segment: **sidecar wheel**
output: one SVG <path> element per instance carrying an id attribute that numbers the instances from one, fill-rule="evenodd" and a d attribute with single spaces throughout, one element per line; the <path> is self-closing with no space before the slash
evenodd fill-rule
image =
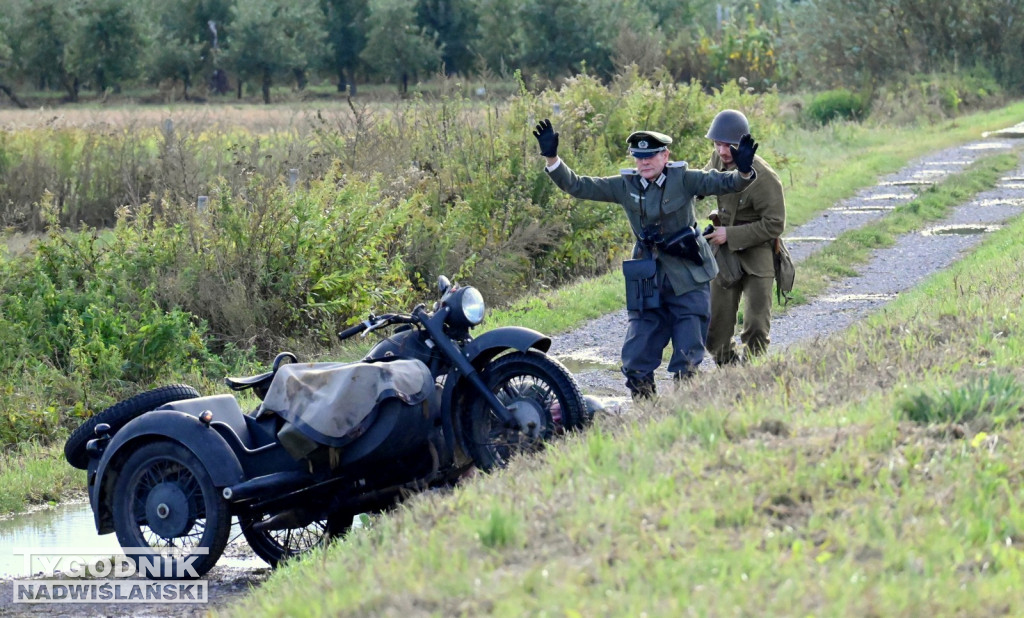
<path id="1" fill-rule="evenodd" d="M 268 518 L 265 515 L 262 519 L 248 518 L 240 519 L 239 523 L 244 537 L 255 553 L 272 567 L 276 568 L 283 561 L 306 553 L 318 546 L 328 544 L 333 537 L 326 518 L 315 520 L 306 526 L 296 528 L 277 530 L 259 530 L 253 527 L 257 522 Z"/>
<path id="2" fill-rule="evenodd" d="M 500 357 L 484 369 L 482 376 L 487 385 L 507 407 L 511 408 L 524 428 L 520 430 L 506 429 L 488 405 L 478 397 L 473 397 L 472 402 L 461 416 L 462 431 L 470 455 L 479 468 L 486 471 L 504 467 L 517 452 L 537 450 L 558 430 L 578 428 L 588 420 L 586 404 L 577 384 L 569 371 L 557 361 L 539 352 L 530 351 L 523 353 L 517 352 Z"/>
<path id="3" fill-rule="evenodd" d="M 109 424 L 112 434 L 138 416 L 170 402 L 201 397 L 200 393 L 193 387 L 182 384 L 175 384 L 154 389 L 141 393 L 107 408 L 86 421 L 74 431 L 65 443 L 64 451 L 67 461 L 74 467 L 85 470 L 88 466 L 89 456 L 86 450 L 86 443 L 95 437 L 94 432 L 96 426 L 102 423 Z"/>
<path id="4" fill-rule="evenodd" d="M 160 565 L 159 572 L 147 574 L 154 579 L 200 577 L 215 565 L 227 544 L 231 520 L 227 504 L 216 487 L 202 462 L 187 448 L 175 442 L 161 441 L 144 445 L 129 457 L 121 468 L 113 491 L 112 510 L 116 537 L 123 548 L 151 548 L 153 552 L 140 555 L 127 554 L 140 569 L 154 563 Z M 179 563 L 172 568 L 173 559 L 159 560 L 158 555 L 167 550 L 174 551 Z M 196 573 L 183 569 L 182 565 L 190 566 Z M 205 548 L 206 553 L 195 552 Z"/>

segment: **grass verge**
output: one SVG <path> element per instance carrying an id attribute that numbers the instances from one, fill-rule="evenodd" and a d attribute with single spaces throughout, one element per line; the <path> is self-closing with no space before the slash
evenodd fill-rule
<path id="1" fill-rule="evenodd" d="M 1017 497 L 1024 447 L 1021 403 L 998 395 L 1024 386 L 1024 316 L 1019 312 L 1024 292 L 1024 219 L 996 233 L 968 257 L 842 335 L 765 358 L 761 363 L 702 375 L 685 388 L 625 417 L 600 416 L 592 430 L 557 444 L 538 456 L 517 460 L 507 471 L 470 480 L 456 493 L 418 495 L 389 516 L 330 548 L 280 571 L 227 616 L 480 615 L 825 615 L 1022 614 L 1024 599 L 1018 592 L 1023 570 L 1024 514 Z M 938 413 L 947 402 L 966 399 L 1003 403 L 983 406 L 969 419 Z"/>

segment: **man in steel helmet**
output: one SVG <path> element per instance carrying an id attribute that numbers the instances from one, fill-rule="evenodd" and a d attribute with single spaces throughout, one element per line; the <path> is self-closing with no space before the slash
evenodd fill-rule
<path id="1" fill-rule="evenodd" d="M 786 208 L 782 185 L 776 172 L 759 156 L 755 156 L 752 165 L 757 178 L 740 192 L 717 197 L 718 209 L 710 215 L 715 228 L 704 237 L 719 251 L 732 251 L 739 259 L 744 274 L 739 281 L 727 288 L 717 279 L 711 283 L 711 318 L 706 348 L 719 366 L 742 361 L 745 357 L 740 354 L 733 338 L 741 296 L 744 302 L 743 323 L 740 338 L 748 357 L 761 354 L 769 344 L 772 290 L 774 275 L 773 251 L 775 239 L 781 236 L 785 228 Z M 740 111 L 728 109 L 716 114 L 706 135 L 714 144 L 714 151 L 704 170 L 726 171 L 737 168 L 733 148 L 749 130 L 747 118 Z"/>
<path id="2" fill-rule="evenodd" d="M 704 356 L 710 308 L 709 282 L 719 272 L 710 247 L 696 228 L 694 198 L 698 195 L 715 195 L 739 191 L 751 184 L 756 176 L 751 166 L 757 146 L 749 135 L 743 136 L 729 152 L 737 171 L 705 171 L 688 169 L 687 163 L 669 161 L 671 137 L 655 131 L 636 131 L 627 138 L 627 148 L 637 167 L 621 170 L 618 175 L 603 177 L 578 176 L 557 156 L 558 136 L 548 119 L 537 124 L 534 133 L 547 164 L 546 171 L 557 187 L 576 198 L 617 203 L 623 206 L 635 236 L 634 258 L 653 258 L 656 264 L 652 282 L 659 292 L 659 306 L 628 311 L 629 321 L 621 356 L 626 385 L 635 399 L 653 396 L 656 392 L 654 374 L 661 363 L 663 350 L 671 340 L 674 349 L 667 369 L 678 380 L 693 375 Z M 668 241 L 685 237 L 689 241 L 684 250 Z"/>

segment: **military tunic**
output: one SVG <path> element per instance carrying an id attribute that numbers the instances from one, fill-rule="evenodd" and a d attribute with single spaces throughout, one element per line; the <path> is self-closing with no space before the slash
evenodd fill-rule
<path id="1" fill-rule="evenodd" d="M 674 351 L 667 370 L 673 373 L 692 373 L 703 359 L 710 311 L 709 283 L 719 270 L 707 241 L 698 233 L 697 238 L 702 264 L 654 250 L 657 267 L 657 280 L 661 289 L 662 305 L 660 309 L 629 312 L 629 325 L 622 352 L 623 371 L 630 380 L 649 380 L 653 385 L 653 374 L 661 362 L 662 351 L 671 339 Z M 619 203 L 624 209 L 635 235 L 652 228 L 666 239 L 687 227 L 697 226 L 693 199 L 698 195 L 718 195 L 742 190 L 751 184 L 757 175 L 745 180 L 736 172 L 689 170 L 686 162 L 669 162 L 660 177 L 650 182 L 640 176 L 636 169 L 624 169 L 617 176 L 599 177 L 578 176 L 561 160 L 547 172 L 557 187 L 576 198 Z M 647 257 L 645 248 L 638 241 L 633 257 Z"/>
<path id="2" fill-rule="evenodd" d="M 706 348 L 720 365 L 740 359 L 733 340 L 741 295 L 744 302 L 744 322 L 740 337 L 749 355 L 757 355 L 765 350 L 770 340 L 771 298 L 774 273 L 773 241 L 782 235 L 785 228 L 786 210 L 782 184 L 776 172 L 759 156 L 755 156 L 753 164 L 757 179 L 741 192 L 717 197 L 719 215 L 727 233 L 726 246 L 738 256 L 744 273 L 740 283 L 728 289 L 714 282 L 711 287 L 712 314 Z M 718 154 L 714 153 L 705 169 L 722 171 L 726 168 Z"/>

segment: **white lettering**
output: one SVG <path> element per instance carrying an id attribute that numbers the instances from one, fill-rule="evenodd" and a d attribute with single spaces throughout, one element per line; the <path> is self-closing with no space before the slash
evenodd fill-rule
<path id="1" fill-rule="evenodd" d="M 53 557 L 51 558 L 43 555 L 39 555 L 38 558 L 45 574 L 50 575 L 56 572 L 57 567 L 63 557 L 59 556 Z"/>

